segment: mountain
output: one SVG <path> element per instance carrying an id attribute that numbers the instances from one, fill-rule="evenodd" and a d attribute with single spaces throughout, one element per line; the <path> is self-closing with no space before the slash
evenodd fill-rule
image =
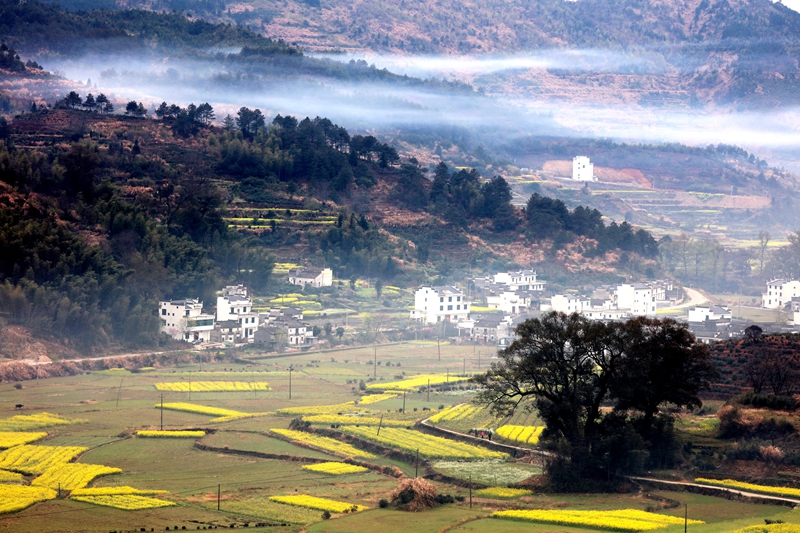
<path id="1" fill-rule="evenodd" d="M 137 6 L 155 9 L 183 9 L 208 20 L 243 24 L 263 35 L 295 44 L 309 50 L 337 50 L 410 54 L 519 54 L 555 50 L 589 50 L 593 52 L 587 64 L 567 58 L 535 70 L 543 75 L 541 90 L 531 94 L 544 94 L 560 80 L 567 82 L 572 92 L 591 84 L 631 91 L 644 103 L 677 100 L 688 105 L 718 104 L 755 107 L 797 103 L 800 68 L 793 59 L 800 48 L 800 14 L 777 2 L 766 0 L 583 0 L 576 2 L 553 0 L 468 3 L 443 0 L 360 1 L 326 0 L 288 1 L 250 0 L 236 3 L 216 2 L 189 3 L 182 0 L 123 2 L 126 7 Z M 92 4 L 85 1 L 60 0 L 67 8 L 81 8 Z"/>

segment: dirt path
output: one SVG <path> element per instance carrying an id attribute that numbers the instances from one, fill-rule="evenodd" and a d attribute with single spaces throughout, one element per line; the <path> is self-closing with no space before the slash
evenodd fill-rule
<path id="1" fill-rule="evenodd" d="M 667 308 L 659 309 L 659 311 L 664 312 L 678 311 L 693 307 L 694 307 L 709 303 L 709 299 L 704 294 L 698 290 L 689 288 L 684 288 L 684 290 L 689 299 L 680 304 Z"/>

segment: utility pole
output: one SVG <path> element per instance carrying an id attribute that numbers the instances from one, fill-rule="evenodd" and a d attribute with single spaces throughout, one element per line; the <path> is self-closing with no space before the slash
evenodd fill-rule
<path id="1" fill-rule="evenodd" d="M 478 368 L 480 371 L 481 365 L 481 353 L 479 350 L 478 355 Z"/>
<path id="2" fill-rule="evenodd" d="M 406 392 L 404 389 L 403 394 L 403 413 L 407 412 L 406 411 Z"/>
<path id="3" fill-rule="evenodd" d="M 427 390 L 427 400 L 425 400 L 429 402 L 430 398 L 430 379 L 428 379 Z"/>
<path id="4" fill-rule="evenodd" d="M 163 392 L 161 395 L 161 396 L 160 419 L 161 417 L 160 427 L 163 432 Z"/>
<path id="5" fill-rule="evenodd" d="M 440 339 L 437 335 L 437 346 L 438 356 L 438 360 L 441 361 L 440 341 Z"/>
<path id="6" fill-rule="evenodd" d="M 373 374 L 374 379 L 376 379 L 377 371 L 377 345 L 375 344 L 373 345 L 374 349 L 374 376 Z"/>
<path id="7" fill-rule="evenodd" d="M 293 367 L 294 366 L 290 365 L 289 372 L 289 398 L 291 401 L 292 397 L 292 375 Z"/>
<path id="8" fill-rule="evenodd" d="M 382 414 L 380 419 L 379 421 L 379 425 L 377 430 L 377 434 L 375 435 L 379 436 L 382 425 L 383 416 L 385 416 Z"/>
<path id="9" fill-rule="evenodd" d="M 469 501 L 470 509 L 472 509 L 472 485 L 471 474 L 469 477 Z"/>
<path id="10" fill-rule="evenodd" d="M 120 406 L 119 405 L 120 396 L 121 392 L 121 389 L 124 377 L 122 380 L 121 378 L 120 385 L 118 390 L 118 394 L 116 402 L 116 407 Z"/>
<path id="11" fill-rule="evenodd" d="M 415 478 L 419 477 L 418 476 L 418 472 L 419 456 L 419 449 L 416 450 L 415 470 Z"/>
<path id="12" fill-rule="evenodd" d="M 220 508 L 220 502 L 221 488 L 221 484 L 218 484 L 217 504 L 217 509 L 219 512 Z"/>
<path id="13" fill-rule="evenodd" d="M 462 373 L 465 377 L 466 375 L 466 359 L 464 356 L 463 361 L 463 369 Z"/>
<path id="14" fill-rule="evenodd" d="M 687 533 L 688 525 L 688 504 L 685 504 L 685 516 L 684 529 L 684 533 Z"/>

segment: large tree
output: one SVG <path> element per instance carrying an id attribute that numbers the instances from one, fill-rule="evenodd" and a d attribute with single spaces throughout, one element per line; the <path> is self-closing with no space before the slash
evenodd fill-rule
<path id="1" fill-rule="evenodd" d="M 577 314 L 569 315 L 554 312 L 521 324 L 516 328 L 517 339 L 499 354 L 499 359 L 488 372 L 476 378 L 484 387 L 477 401 L 491 406 L 496 413 L 510 414 L 519 408 L 536 409 L 546 426 L 542 439 L 544 445 L 557 452 L 557 464 L 561 471 L 569 470 L 573 480 L 640 468 L 658 439 L 672 439 L 671 421 L 658 411 L 666 404 L 681 407 L 700 406 L 699 394 L 716 374 L 705 347 L 697 344 L 686 326 L 670 319 L 635 318 L 623 323 L 605 323 L 591 321 Z M 659 447 L 659 453 L 670 453 Z M 610 404 L 614 409 L 603 409 Z"/>

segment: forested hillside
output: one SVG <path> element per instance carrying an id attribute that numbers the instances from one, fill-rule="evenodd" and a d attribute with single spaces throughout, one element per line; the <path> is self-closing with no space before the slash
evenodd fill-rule
<path id="1" fill-rule="evenodd" d="M 259 109 L 241 108 L 235 117 L 223 117 L 224 128 L 208 125 L 215 112 L 208 103 L 183 107 L 165 102 L 158 108 L 156 120 L 139 117 L 141 105 L 130 101 L 124 115 L 111 115 L 96 105 L 104 96 L 72 93 L 51 108 L 20 115 L 4 130 L 0 147 L 0 243 L 5 253 L 0 258 L 0 306 L 8 323 L 26 326 L 42 335 L 63 339 L 84 350 L 120 345 L 143 346 L 159 342 L 156 302 L 162 298 L 199 297 L 212 302 L 214 293 L 224 283 L 244 283 L 259 294 L 269 290 L 275 255 L 299 254 L 307 262 L 330 265 L 340 279 L 367 277 L 414 284 L 427 272 L 439 272 L 442 281 L 452 280 L 452 259 L 470 254 L 476 263 L 498 260 L 492 248 L 503 243 L 511 246 L 501 253 L 512 264 L 517 250 L 538 250 L 557 264 L 572 263 L 591 270 L 618 248 L 652 259 L 656 249 L 652 237 L 625 224 L 605 227 L 599 212 L 581 208 L 571 213 L 555 201 L 558 218 L 546 232 L 549 204 L 537 196 L 523 213 L 512 206 L 509 186 L 501 176 L 484 181 L 474 171 L 449 169 L 443 162 L 430 177 L 415 159 L 401 160 L 394 148 L 370 136 L 356 135 L 324 118 L 304 119 L 278 115 L 269 122 Z M 431 241 L 430 227 L 449 236 L 441 241 Z M 598 258 L 594 266 L 582 264 L 581 252 Z M 419 225 L 397 225 L 398 220 L 423 220 Z"/>

